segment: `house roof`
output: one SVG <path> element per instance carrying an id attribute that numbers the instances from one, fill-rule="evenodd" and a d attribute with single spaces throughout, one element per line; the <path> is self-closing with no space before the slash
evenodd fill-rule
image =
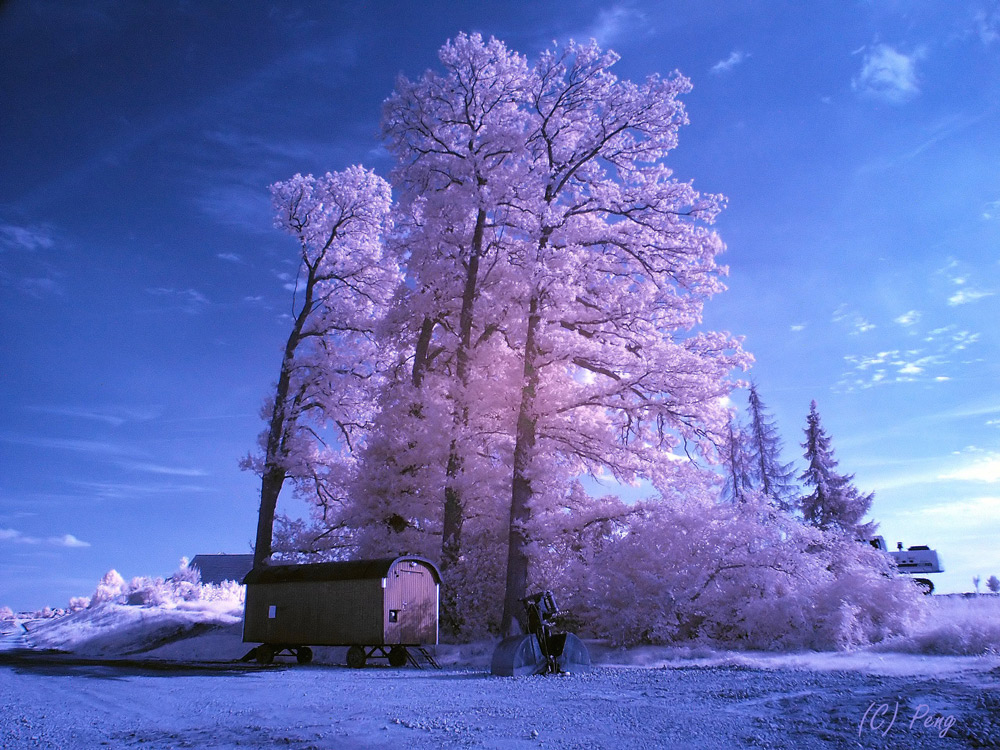
<path id="1" fill-rule="evenodd" d="M 201 554 L 194 557 L 189 563 L 189 567 L 198 569 L 201 575 L 201 583 L 219 584 L 227 580 L 241 582 L 246 575 L 253 567 L 253 554 Z"/>
<path id="2" fill-rule="evenodd" d="M 405 555 L 405 556 L 366 560 L 358 560 L 291 565 L 283 565 L 260 567 L 249 571 L 243 581 L 246 584 L 281 583 L 295 581 L 323 581 L 373 579 L 383 578 L 397 561 L 411 561 L 420 563 L 430 569 L 437 583 L 441 582 L 440 573 L 432 561 L 419 556 Z"/>

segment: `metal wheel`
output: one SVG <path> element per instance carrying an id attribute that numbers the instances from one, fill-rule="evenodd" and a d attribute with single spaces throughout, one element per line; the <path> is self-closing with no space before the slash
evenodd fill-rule
<path id="1" fill-rule="evenodd" d="M 400 645 L 396 645 L 391 648 L 388 655 L 388 661 L 391 667 L 402 667 L 407 663 L 408 655 L 406 648 Z"/>
<path id="2" fill-rule="evenodd" d="M 347 664 L 349 667 L 357 669 L 363 668 L 366 664 L 367 656 L 363 647 L 355 645 L 350 647 L 347 652 L 346 658 Z"/>
<path id="3" fill-rule="evenodd" d="M 255 658 L 258 663 L 264 665 L 272 663 L 276 652 L 275 648 L 269 644 L 262 644 L 256 648 Z"/>
<path id="4" fill-rule="evenodd" d="M 307 646 L 301 646 L 296 651 L 296 659 L 299 664 L 307 664 L 311 662 L 313 657 L 313 653 L 311 648 Z"/>

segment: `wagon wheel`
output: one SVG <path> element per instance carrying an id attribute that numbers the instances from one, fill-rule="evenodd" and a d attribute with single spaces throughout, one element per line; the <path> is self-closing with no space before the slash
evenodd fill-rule
<path id="1" fill-rule="evenodd" d="M 271 644 L 262 644 L 256 648 L 256 652 L 255 657 L 257 662 L 264 665 L 272 663 L 276 652 L 276 649 Z"/>
<path id="2" fill-rule="evenodd" d="M 364 647 L 355 645 L 350 647 L 347 652 L 346 657 L 347 665 L 352 668 L 359 669 L 364 667 L 366 663 L 367 657 Z"/>
<path id="3" fill-rule="evenodd" d="M 307 646 L 301 646 L 296 651 L 296 659 L 299 664 L 307 664 L 311 662 L 313 657 L 313 653 L 311 648 Z"/>
<path id="4" fill-rule="evenodd" d="M 391 648 L 388 655 L 388 661 L 391 667 L 403 667 L 407 662 L 408 654 L 406 648 L 400 645 L 398 645 Z"/>

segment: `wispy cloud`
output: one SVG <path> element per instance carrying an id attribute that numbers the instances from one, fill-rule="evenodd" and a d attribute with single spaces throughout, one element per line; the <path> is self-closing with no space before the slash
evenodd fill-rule
<path id="1" fill-rule="evenodd" d="M 55 245 L 53 228 L 45 225 L 19 226 L 8 224 L 0 224 L 0 250 L 21 250 L 32 251 L 50 249 Z"/>
<path id="2" fill-rule="evenodd" d="M 603 47 L 609 47 L 627 40 L 629 36 L 633 35 L 638 31 L 648 28 L 646 16 L 640 11 L 620 5 L 600 10 L 593 24 L 583 31 L 577 38 L 582 39 L 594 39 Z"/>
<path id="3" fill-rule="evenodd" d="M 1000 200 L 994 200 L 986 203 L 980 216 L 985 220 L 989 221 L 994 219 L 1000 217 Z"/>
<path id="4" fill-rule="evenodd" d="M 83 548 L 92 546 L 89 542 L 83 541 L 71 534 L 43 538 L 26 535 L 18 530 L 7 528 L 0 528 L 0 542 L 14 543 L 32 545 L 42 545 L 73 548 Z"/>
<path id="5" fill-rule="evenodd" d="M 975 344 L 981 337 L 980 333 L 975 333 L 959 328 L 955 324 L 930 330 L 924 338 L 924 342 L 935 344 L 953 353 L 967 349 L 970 345 Z"/>
<path id="6" fill-rule="evenodd" d="M 866 389 L 887 384 L 921 382 L 946 382 L 952 378 L 948 368 L 955 363 L 955 356 L 980 340 L 980 335 L 951 325 L 931 330 L 920 339 L 924 345 L 907 349 L 888 349 L 865 355 L 845 355 L 844 360 L 850 368 L 837 385 L 847 391 Z"/>
<path id="7" fill-rule="evenodd" d="M 973 448 L 957 451 L 949 455 L 908 462 L 879 476 L 868 477 L 868 484 L 877 491 L 924 485 L 964 483 L 971 487 L 984 484 L 1000 484 L 1000 453 Z M 947 507 L 954 507 L 950 500 Z"/>
<path id="8" fill-rule="evenodd" d="M 916 70 L 916 62 L 925 55 L 923 49 L 907 55 L 886 44 L 877 44 L 865 52 L 860 72 L 852 81 L 852 88 L 860 94 L 894 104 L 901 104 L 917 96 L 920 92 Z"/>
<path id="9" fill-rule="evenodd" d="M 189 288 L 181 290 L 177 289 L 159 287 L 161 288 L 149 288 L 145 291 L 150 294 L 167 298 L 175 301 L 178 308 L 189 314 L 197 314 L 203 311 L 210 303 L 208 299 L 201 293 L 194 289 Z"/>
<path id="10" fill-rule="evenodd" d="M 278 279 L 284 283 L 282 285 L 285 290 L 297 293 L 305 289 L 306 280 L 297 275 L 293 275 L 283 271 L 276 271 L 275 274 Z"/>
<path id="11" fill-rule="evenodd" d="M 711 68 L 710 72 L 716 74 L 721 74 L 728 73 L 748 59 L 751 55 L 735 49 L 728 57 L 715 63 Z"/>
<path id="12" fill-rule="evenodd" d="M 271 224 L 272 210 L 267 192 L 262 186 L 249 186 L 242 184 L 221 184 L 209 188 L 196 197 L 196 201 L 199 208 L 207 215 L 220 224 L 256 234 L 269 233 L 273 231 Z"/>
<path id="13" fill-rule="evenodd" d="M 74 481 L 74 485 L 81 488 L 88 497 L 106 500 L 140 500 L 165 494 L 173 494 L 184 495 L 209 491 L 207 487 L 187 484 L 148 484 L 121 482 L 108 482 Z"/>
<path id="14" fill-rule="evenodd" d="M 18 288 L 27 295 L 36 299 L 44 299 L 63 294 L 63 288 L 61 284 L 53 278 L 47 277 L 23 278 L 17 282 Z"/>
<path id="15" fill-rule="evenodd" d="M 873 330 L 877 327 L 856 311 L 852 310 L 847 304 L 843 304 L 834 311 L 832 320 L 837 323 L 842 323 L 848 326 L 852 335 L 858 335 Z"/>
<path id="16" fill-rule="evenodd" d="M 216 257 L 222 260 L 234 263 L 243 263 L 241 256 L 235 253 L 218 253 Z"/>
<path id="17" fill-rule="evenodd" d="M 922 316 L 920 312 L 915 310 L 911 310 L 895 318 L 894 322 L 905 328 L 910 328 L 920 322 Z"/>
<path id="18" fill-rule="evenodd" d="M 54 537 L 49 539 L 50 543 L 56 544 L 60 546 L 75 548 L 90 547 L 90 543 L 81 540 L 71 534 L 65 534 L 60 537 Z"/>
<path id="19" fill-rule="evenodd" d="M 168 476 L 199 477 L 206 476 L 207 472 L 199 469 L 176 467 L 171 467 L 152 463 L 138 462 L 119 462 L 118 465 L 130 470 Z"/>
<path id="20" fill-rule="evenodd" d="M 957 291 L 949 297 L 947 301 L 950 306 L 955 306 L 967 304 L 975 302 L 987 297 L 994 296 L 996 292 L 979 289 L 969 288 L 964 288 Z"/>
<path id="21" fill-rule="evenodd" d="M 789 327 L 792 332 L 800 332 L 806 330 L 806 324 L 794 324 Z"/>
<path id="22" fill-rule="evenodd" d="M 126 446 L 99 441 L 76 439 L 52 438 L 6 434 L 0 434 L 0 442 L 44 448 L 51 448 L 67 450 L 88 454 L 116 456 L 134 456 L 138 453 L 133 449 Z"/>
<path id="23" fill-rule="evenodd" d="M 158 407 L 138 408 L 113 406 L 92 408 L 88 407 L 45 405 L 24 406 L 27 411 L 63 417 L 76 418 L 101 422 L 116 427 L 131 421 L 146 421 L 154 419 L 160 415 L 162 410 Z"/>
<path id="24" fill-rule="evenodd" d="M 983 44 L 988 46 L 1000 40 L 1000 6 L 996 6 L 990 11 L 981 10 L 977 12 L 974 19 L 975 23 L 975 33 Z"/>
<path id="25" fill-rule="evenodd" d="M 953 456 L 955 464 L 940 474 L 938 478 L 945 481 L 960 481 L 980 483 L 1000 483 L 1000 452 L 984 450 L 975 447 L 971 447 L 963 451 L 956 452 Z"/>
<path id="26" fill-rule="evenodd" d="M 936 275 L 943 276 L 956 289 L 947 299 L 948 306 L 958 306 L 973 303 L 996 294 L 994 290 L 981 288 L 971 283 L 971 278 L 974 270 L 967 264 L 955 259 L 950 259 L 946 265 L 937 271 Z"/>

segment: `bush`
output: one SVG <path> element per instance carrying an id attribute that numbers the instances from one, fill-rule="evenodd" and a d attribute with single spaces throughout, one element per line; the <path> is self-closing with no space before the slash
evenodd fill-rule
<path id="1" fill-rule="evenodd" d="M 70 603 L 70 610 L 94 607 L 107 602 L 135 606 L 176 607 L 183 603 L 203 601 L 230 601 L 235 604 L 244 602 L 244 586 L 229 580 L 219 585 L 200 583 L 200 574 L 197 569 L 188 567 L 186 559 L 182 559 L 181 564 L 177 571 L 169 578 L 135 577 L 128 583 L 114 570 L 109 571 L 102 579 L 89 602 L 84 598 L 73 598 Z"/>
<path id="2" fill-rule="evenodd" d="M 810 649 L 848 649 L 878 642 L 905 631 L 922 616 L 923 599 L 911 582 L 896 575 L 887 556 L 865 544 L 833 532 L 820 532 L 758 501 L 737 506 L 645 507 L 641 518 L 624 531 L 603 538 L 564 570 L 559 589 L 589 635 L 608 639 L 615 645 L 693 643 L 765 650 Z"/>
<path id="3" fill-rule="evenodd" d="M 112 569 L 102 578 L 91 598 L 89 606 L 94 606 L 106 602 L 115 602 L 122 598 L 125 593 L 126 587 L 125 581 L 122 577 L 116 570 Z"/>

